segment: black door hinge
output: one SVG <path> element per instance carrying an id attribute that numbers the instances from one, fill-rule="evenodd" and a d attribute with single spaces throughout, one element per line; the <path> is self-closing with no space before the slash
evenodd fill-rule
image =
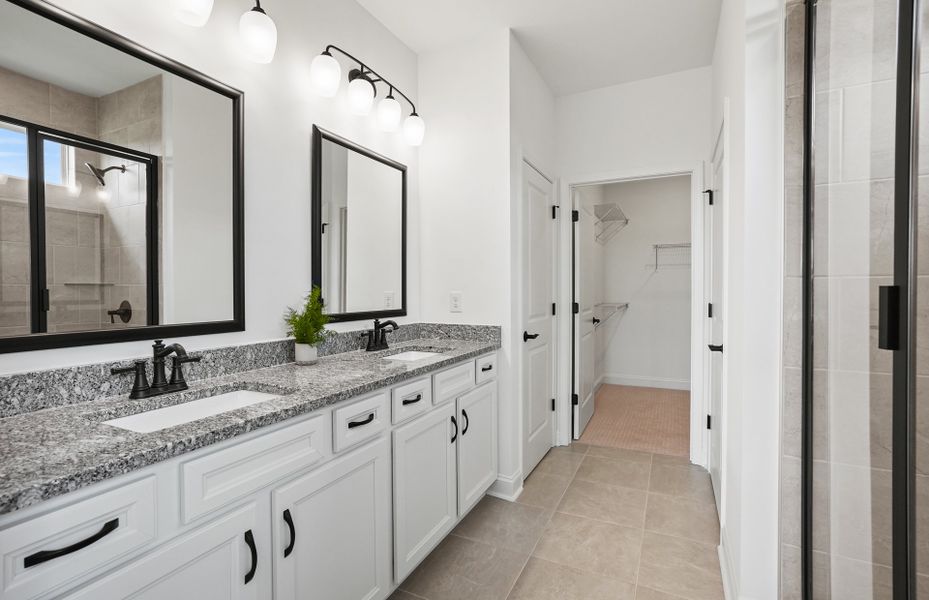
<path id="1" fill-rule="evenodd" d="M 551 410 L 554 412 L 556 409 L 556 399 L 554 398 L 552 398 L 551 403 Z"/>
<path id="2" fill-rule="evenodd" d="M 709 431 L 711 428 L 711 415 L 707 415 L 706 423 L 706 427 Z"/>
<path id="3" fill-rule="evenodd" d="M 557 219 L 557 209 L 560 207 L 557 205 L 552 205 L 552 219 Z"/>
<path id="4" fill-rule="evenodd" d="M 575 302 L 573 304 L 573 313 L 575 314 L 579 314 L 580 310 L 579 303 Z"/>
<path id="5" fill-rule="evenodd" d="M 579 405 L 579 398 L 577 394 L 572 394 L 572 405 L 575 406 Z"/>
<path id="6" fill-rule="evenodd" d="M 41 310 L 46 311 L 50 311 L 50 293 L 49 289 L 43 289 L 42 291 Z"/>
<path id="7" fill-rule="evenodd" d="M 708 195 L 708 204 L 712 206 L 713 204 L 714 206 L 714 192 L 712 189 L 708 189 L 703 192 L 703 193 Z"/>
<path id="8" fill-rule="evenodd" d="M 556 303 L 552 303 L 552 315 L 555 316 L 556 314 Z"/>
<path id="9" fill-rule="evenodd" d="M 713 318 L 713 304 L 708 302 L 708 306 L 707 313 L 708 318 Z"/>
<path id="10" fill-rule="evenodd" d="M 579 220 L 579 211 L 575 210 L 572 210 L 572 221 L 574 222 L 578 222 Z"/>

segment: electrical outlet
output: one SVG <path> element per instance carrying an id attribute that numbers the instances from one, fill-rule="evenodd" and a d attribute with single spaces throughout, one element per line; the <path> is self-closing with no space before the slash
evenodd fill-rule
<path id="1" fill-rule="evenodd" d="M 463 313 L 463 303 L 462 292 L 458 291 L 450 292 L 449 303 L 450 301 L 449 308 L 450 312 L 455 313 Z"/>
<path id="2" fill-rule="evenodd" d="M 384 291 L 384 299 L 383 307 L 389 309 L 394 308 L 395 302 L 395 292 L 389 291 Z"/>

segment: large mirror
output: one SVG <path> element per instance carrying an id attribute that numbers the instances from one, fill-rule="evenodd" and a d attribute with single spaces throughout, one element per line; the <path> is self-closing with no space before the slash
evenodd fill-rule
<path id="1" fill-rule="evenodd" d="M 406 315 L 406 166 L 317 127 L 313 129 L 313 283 L 321 288 L 326 310 L 332 321 L 347 321 Z"/>
<path id="2" fill-rule="evenodd" d="M 0 352 L 244 329 L 242 189 L 242 94 L 50 5 L 29 0 L 0 0 Z"/>

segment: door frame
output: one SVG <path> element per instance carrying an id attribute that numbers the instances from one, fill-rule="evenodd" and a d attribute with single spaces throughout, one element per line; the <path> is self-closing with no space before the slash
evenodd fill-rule
<path id="1" fill-rule="evenodd" d="M 707 466 L 708 434 L 705 425 L 705 417 L 708 409 L 704 387 L 706 342 L 703 323 L 704 313 L 704 183 L 706 163 L 702 161 L 694 165 L 676 165 L 654 168 L 643 168 L 567 176 L 560 179 L 558 198 L 560 206 L 573 208 L 575 187 L 645 180 L 676 176 L 689 176 L 691 180 L 691 236 L 692 240 L 691 291 L 691 376 L 690 457 L 692 463 Z M 562 310 L 555 316 L 561 342 L 558 346 L 557 371 L 561 375 L 558 379 L 556 421 L 556 444 L 569 445 L 573 438 L 573 403 L 574 317 L 573 310 Z M 559 249 L 561 272 L 570 275 L 561 279 L 558 288 L 558 306 L 573 307 L 574 256 L 573 231 L 574 225 L 569 210 L 562 210 L 558 222 L 561 231 Z"/>

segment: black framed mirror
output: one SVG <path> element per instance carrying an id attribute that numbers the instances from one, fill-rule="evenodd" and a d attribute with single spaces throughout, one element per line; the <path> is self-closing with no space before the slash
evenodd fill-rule
<path id="1" fill-rule="evenodd" d="M 407 166 L 314 125 L 312 148 L 312 278 L 313 286 L 319 286 L 331 321 L 340 322 L 407 315 L 406 289 L 407 285 Z"/>
<path id="2" fill-rule="evenodd" d="M 37 0 L 0 0 L 0 327 L 0 352 L 9 352 L 244 330 L 244 212 L 243 93 L 66 11 Z"/>

